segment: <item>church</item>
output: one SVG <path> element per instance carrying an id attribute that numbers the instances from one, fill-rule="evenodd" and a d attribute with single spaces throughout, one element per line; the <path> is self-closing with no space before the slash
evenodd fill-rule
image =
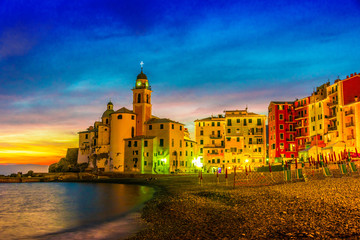
<path id="1" fill-rule="evenodd" d="M 112 101 L 108 102 L 106 109 L 102 115 L 101 121 L 97 121 L 85 131 L 79 132 L 79 142 L 78 163 L 88 163 L 90 168 L 97 169 L 98 171 L 113 172 L 142 173 L 152 173 L 165 174 L 179 172 L 194 172 L 201 168 L 202 164 L 197 155 L 197 143 L 191 139 L 188 131 L 183 124 L 166 118 L 160 118 L 152 115 L 151 93 L 152 93 L 147 77 L 143 72 L 143 68 L 141 63 L 141 72 L 137 76 L 133 90 L 133 111 L 123 107 L 115 111 Z"/>

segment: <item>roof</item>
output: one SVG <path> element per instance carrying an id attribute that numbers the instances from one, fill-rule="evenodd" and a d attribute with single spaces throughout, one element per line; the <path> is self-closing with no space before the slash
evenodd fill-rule
<path id="1" fill-rule="evenodd" d="M 138 136 L 131 138 L 127 138 L 123 140 L 134 140 L 149 139 L 153 139 L 156 137 L 154 136 L 150 136 L 140 135 L 142 136 Z"/>
<path id="2" fill-rule="evenodd" d="M 134 112 L 124 107 L 123 107 L 118 110 L 110 114 L 119 113 L 125 113 L 136 114 Z"/>
<path id="3" fill-rule="evenodd" d="M 294 104 L 294 101 L 271 101 L 270 104 L 272 103 L 277 104 Z"/>
<path id="4" fill-rule="evenodd" d="M 87 133 L 96 132 L 96 131 L 94 128 L 93 130 L 89 130 L 83 131 L 78 132 L 78 134 L 83 133 Z"/>
<path id="5" fill-rule="evenodd" d="M 225 111 L 225 115 L 226 117 L 237 116 L 243 116 L 241 117 L 251 116 L 266 117 L 266 115 L 263 115 L 251 112 L 247 112 L 247 110 L 225 110 L 224 113 Z"/>
<path id="6" fill-rule="evenodd" d="M 107 109 L 104 113 L 103 112 L 102 118 L 107 117 L 109 117 L 112 112 L 113 114 L 114 110 Z"/>
<path id="7" fill-rule="evenodd" d="M 171 120 L 167 118 L 150 118 L 149 120 L 145 122 L 146 124 L 161 123 L 175 123 L 179 124 L 184 125 L 184 124 Z"/>
<path id="8" fill-rule="evenodd" d="M 217 116 L 213 116 L 201 119 L 194 120 L 196 121 L 194 122 L 201 121 L 224 121 L 225 119 L 225 117 L 221 115 L 221 117 Z"/>
<path id="9" fill-rule="evenodd" d="M 147 79 L 147 77 L 143 72 L 141 68 L 141 73 L 137 75 L 137 79 Z"/>

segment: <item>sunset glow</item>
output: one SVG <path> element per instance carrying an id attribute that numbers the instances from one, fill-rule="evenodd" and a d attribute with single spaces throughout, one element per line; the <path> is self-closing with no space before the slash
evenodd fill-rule
<path id="1" fill-rule="evenodd" d="M 21 164 L 30 163 L 46 165 L 56 162 L 65 155 L 67 148 L 78 147 L 78 131 L 84 130 L 100 118 L 106 107 L 106 103 L 111 99 L 116 110 L 122 107 L 132 108 L 130 92 L 140 68 L 140 60 L 145 63 L 143 67 L 153 86 L 152 101 L 155 116 L 167 117 L 183 123 L 193 135 L 194 120 L 220 113 L 225 109 L 243 109 L 247 106 L 251 111 L 261 114 L 267 114 L 268 102 L 278 99 L 294 99 L 307 95 L 310 89 L 336 77 L 345 78 L 347 74 L 358 71 L 360 63 L 358 38 L 360 34 L 358 13 L 360 8 L 358 1 L 330 1 L 324 2 L 304 1 L 293 3 L 281 1 L 274 5 L 266 1 L 210 1 L 206 4 L 201 1 L 105 1 L 34 1 L 21 2 L 6 0 L 0 2 L 0 113 L 0 164 L 16 163 Z"/>

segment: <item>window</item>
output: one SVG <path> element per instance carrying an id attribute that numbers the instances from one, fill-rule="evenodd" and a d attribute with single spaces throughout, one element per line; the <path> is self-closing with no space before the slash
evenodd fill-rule
<path id="1" fill-rule="evenodd" d="M 261 153 L 261 147 L 259 147 L 258 150 L 259 153 Z"/>
<path id="2" fill-rule="evenodd" d="M 203 148 L 200 148 L 200 153 L 203 153 Z"/>
<path id="3" fill-rule="evenodd" d="M 215 122 L 212 122 L 212 126 L 215 126 Z"/>
<path id="4" fill-rule="evenodd" d="M 279 120 L 283 120 L 283 114 L 280 114 L 279 116 Z"/>
<path id="5" fill-rule="evenodd" d="M 248 120 L 244 119 L 243 124 L 245 126 L 247 126 L 247 121 Z"/>
<path id="6" fill-rule="evenodd" d="M 182 131 L 182 126 L 180 126 L 180 131 Z"/>
<path id="7" fill-rule="evenodd" d="M 180 151 L 180 156 L 182 156 L 182 151 Z"/>
<path id="8" fill-rule="evenodd" d="M 319 128 L 320 129 L 322 129 L 322 125 L 320 123 Z"/>
<path id="9" fill-rule="evenodd" d="M 85 134 L 85 139 L 88 139 L 88 134 Z"/>
<path id="10" fill-rule="evenodd" d="M 188 151 L 185 151 L 185 156 L 188 156 Z"/>
<path id="11" fill-rule="evenodd" d="M 231 129 L 227 129 L 227 133 L 231 133 Z"/>
<path id="12" fill-rule="evenodd" d="M 249 144 L 252 144 L 252 138 L 249 138 Z"/>
<path id="13" fill-rule="evenodd" d="M 275 144 L 272 144 L 272 148 L 274 151 L 275 148 Z"/>
<path id="14" fill-rule="evenodd" d="M 106 123 L 107 125 L 109 121 L 108 120 L 110 119 L 106 119 Z"/>
<path id="15" fill-rule="evenodd" d="M 134 147 L 137 147 L 137 141 L 134 141 Z"/>
<path id="16" fill-rule="evenodd" d="M 162 124 L 160 124 L 160 129 L 163 129 L 164 127 L 164 125 Z"/>
<path id="17" fill-rule="evenodd" d="M 138 94 L 137 103 L 140 103 L 141 101 L 141 94 Z"/>
<path id="18" fill-rule="evenodd" d="M 220 126 L 220 122 L 217 122 L 217 126 Z"/>
<path id="19" fill-rule="evenodd" d="M 284 134 L 282 133 L 280 133 L 280 139 L 283 140 L 284 138 Z"/>
<path id="20" fill-rule="evenodd" d="M 182 147 L 182 140 L 180 140 L 180 147 Z"/>
<path id="21" fill-rule="evenodd" d="M 280 143 L 280 149 L 284 149 L 284 143 Z"/>
<path id="22" fill-rule="evenodd" d="M 248 122 L 251 123 L 252 123 L 252 119 L 249 119 Z"/>
<path id="23" fill-rule="evenodd" d="M 147 161 L 144 161 L 144 166 L 147 166 Z"/>
<path id="24" fill-rule="evenodd" d="M 144 147 L 147 147 L 148 145 L 148 141 L 146 139 L 144 142 Z"/>
<path id="25" fill-rule="evenodd" d="M 201 136 L 203 136 L 203 130 L 201 130 L 200 133 Z"/>
<path id="26" fill-rule="evenodd" d="M 174 129 L 174 124 L 172 124 L 172 129 Z"/>
<path id="27" fill-rule="evenodd" d="M 134 116 L 133 114 L 131 117 L 131 118 L 133 121 L 135 117 Z"/>
<path id="28" fill-rule="evenodd" d="M 280 124 L 279 127 L 280 130 L 283 130 L 284 129 L 284 125 L 282 124 Z"/>
<path id="29" fill-rule="evenodd" d="M 134 137 L 135 131 L 134 127 L 132 127 L 131 132 L 132 137 Z"/>
<path id="30" fill-rule="evenodd" d="M 217 159 L 217 163 L 220 163 L 220 159 Z"/>
<path id="31" fill-rule="evenodd" d="M 240 119 L 237 119 L 237 123 L 240 123 Z"/>
<path id="32" fill-rule="evenodd" d="M 128 147 L 131 147 L 131 141 L 128 141 Z"/>
<path id="33" fill-rule="evenodd" d="M 164 139 L 160 139 L 160 141 L 159 146 L 162 147 L 164 146 Z"/>
<path id="34" fill-rule="evenodd" d="M 240 138 L 238 136 L 237 138 L 237 142 L 240 142 Z"/>
<path id="35" fill-rule="evenodd" d="M 152 130 L 152 125 L 149 125 L 149 130 Z"/>
<path id="36" fill-rule="evenodd" d="M 118 115 L 117 119 L 118 117 L 118 119 L 122 119 L 122 115 L 120 115 L 122 114 Z"/>
<path id="37" fill-rule="evenodd" d="M 212 159 L 212 163 L 215 163 L 215 159 Z"/>
<path id="38" fill-rule="evenodd" d="M 172 139 L 172 144 L 171 144 L 173 148 L 174 146 L 174 139 Z"/>
<path id="39" fill-rule="evenodd" d="M 227 121 L 227 125 L 230 126 L 232 125 L 231 120 L 232 119 L 228 119 Z"/>

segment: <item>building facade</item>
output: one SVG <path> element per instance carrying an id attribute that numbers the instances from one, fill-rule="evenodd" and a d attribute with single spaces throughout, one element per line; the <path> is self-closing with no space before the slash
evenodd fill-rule
<path id="1" fill-rule="evenodd" d="M 296 135 L 295 140 L 295 145 L 298 157 L 307 160 L 310 156 L 315 157 L 319 154 L 338 154 L 345 149 L 348 151 L 353 152 L 360 147 L 359 99 L 360 93 L 360 74 L 354 73 L 342 80 L 338 78 L 332 83 L 328 82 L 318 87 L 310 96 L 295 100 L 293 104 Z M 288 158 L 287 154 L 283 155 L 277 151 L 276 145 L 281 144 L 281 140 L 278 136 L 279 132 L 276 131 L 282 123 L 278 120 L 282 112 L 276 110 L 276 102 L 271 102 L 269 106 L 269 138 L 270 148 L 269 152 L 270 160 L 275 161 L 278 156 L 282 160 Z"/>
<path id="2" fill-rule="evenodd" d="M 298 157 L 297 150 L 297 143 L 296 138 L 294 102 L 289 101 L 283 102 L 272 101 L 269 105 L 268 110 L 268 117 L 269 139 L 269 158 L 270 162 L 281 162 L 283 159 L 288 160 L 293 159 Z"/>
<path id="3" fill-rule="evenodd" d="M 238 169 L 243 169 L 246 167 L 255 167 L 264 165 L 266 161 L 266 127 L 265 129 L 266 116 L 248 112 L 246 108 L 245 110 L 224 111 L 224 115 L 213 116 L 195 121 L 195 134 L 198 145 L 198 154 L 202 159 L 205 171 L 210 172 L 222 171 L 226 168 L 232 171 L 235 167 Z"/>
<path id="4" fill-rule="evenodd" d="M 190 172 L 194 172 L 201 168 L 201 164 L 198 160 L 197 155 L 197 146 L 196 142 L 190 139 L 188 131 L 184 128 L 184 124 L 165 118 L 160 118 L 152 115 L 151 93 L 152 93 L 147 77 L 141 68 L 141 72 L 137 77 L 133 91 L 133 110 L 129 110 L 124 107 L 114 111 L 112 102 L 107 103 L 107 107 L 102 116 L 101 121 L 97 121 L 85 131 L 79 132 L 79 145 L 78 162 L 81 163 L 87 162 L 91 168 L 95 168 L 101 171 L 114 172 L 153 173 Z"/>

